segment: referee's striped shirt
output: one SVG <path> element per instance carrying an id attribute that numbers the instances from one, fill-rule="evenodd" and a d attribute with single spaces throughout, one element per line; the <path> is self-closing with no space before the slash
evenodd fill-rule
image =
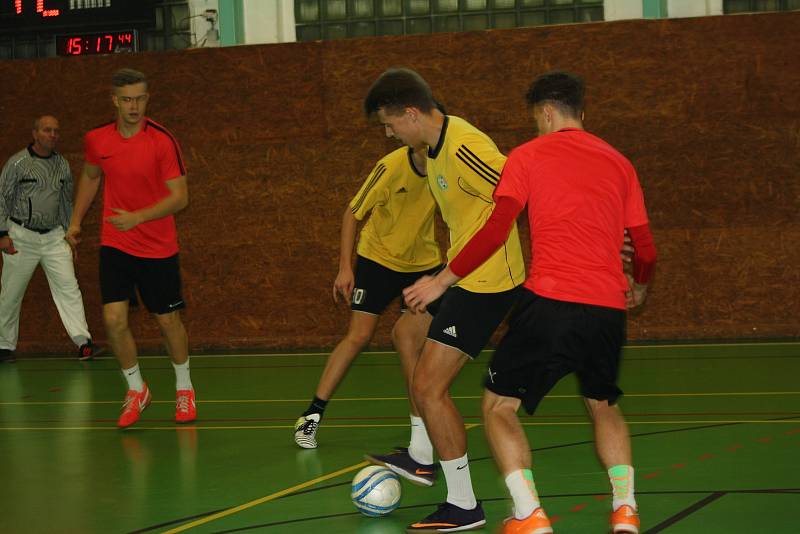
<path id="1" fill-rule="evenodd" d="M 7 235 L 11 218 L 21 221 L 24 226 L 42 230 L 48 230 L 60 226 L 68 228 L 72 211 L 73 179 L 69 165 L 63 156 L 56 152 L 47 157 L 38 156 L 31 145 L 15 154 L 7 161 L 0 174 L 0 235 Z"/>

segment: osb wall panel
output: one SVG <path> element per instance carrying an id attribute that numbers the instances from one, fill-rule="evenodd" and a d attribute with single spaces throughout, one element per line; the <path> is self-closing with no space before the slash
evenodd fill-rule
<path id="1" fill-rule="evenodd" d="M 330 292 L 337 265 L 339 227 L 342 210 L 376 160 L 396 146 L 362 116 L 362 99 L 371 81 L 388 66 L 410 66 L 424 75 L 452 114 L 461 115 L 489 133 L 504 152 L 529 139 L 534 129 L 523 96 L 533 76 L 549 69 L 567 69 L 584 75 L 588 86 L 586 126 L 628 155 L 639 171 L 660 256 L 655 281 L 646 308 L 630 317 L 632 339 L 698 339 L 797 336 L 800 295 L 800 224 L 797 217 L 800 195 L 800 58 L 799 13 L 654 21 L 635 21 L 470 33 L 259 46 L 76 59 L 0 62 L 0 116 L 3 126 L 0 153 L 4 159 L 27 143 L 31 119 L 42 112 L 55 113 L 62 123 L 62 150 L 78 174 L 81 163 L 81 138 L 87 129 L 113 118 L 108 85 L 112 71 L 126 65 L 146 71 L 151 80 L 150 116 L 170 127 L 182 144 L 189 173 L 190 205 L 178 218 L 191 348 L 292 348 L 332 346 L 346 330 L 348 310 L 332 303 Z M 33 279 L 23 306 L 20 350 L 57 352 L 71 350 L 40 271 Z M 97 278 L 98 210 L 96 204 L 87 216 L 77 269 L 95 339 L 104 341 Z M 145 350 L 155 350 L 160 343 L 154 323 L 143 310 L 131 314 L 135 334 Z M 394 309 L 383 321 L 374 344 L 387 347 Z"/>

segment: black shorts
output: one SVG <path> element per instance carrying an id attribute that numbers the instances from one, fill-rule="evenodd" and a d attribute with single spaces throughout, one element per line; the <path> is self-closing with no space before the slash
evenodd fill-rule
<path id="1" fill-rule="evenodd" d="M 521 399 L 528 414 L 532 414 L 541 400 L 561 378 L 573 372 L 577 375 L 582 395 L 587 398 L 615 403 L 622 392 L 617 385 L 621 353 L 625 338 L 626 315 L 623 310 L 577 303 L 554 300 L 539 296 L 526 288 L 509 320 L 509 330 L 501 341 L 490 363 L 485 383 L 487 389 L 499 395 Z"/>
<path id="2" fill-rule="evenodd" d="M 390 269 L 374 261 L 361 256 L 357 256 L 354 287 L 351 300 L 351 310 L 380 315 L 392 301 L 398 297 L 402 297 L 403 289 L 414 284 L 418 279 L 425 275 L 434 274 L 440 270 L 441 266 L 418 272 L 401 272 Z M 405 302 L 401 301 L 401 307 L 405 310 Z"/>
<path id="3" fill-rule="evenodd" d="M 468 291 L 457 286 L 452 286 L 436 301 L 427 307 L 427 311 L 434 316 L 429 329 L 427 338 L 457 349 L 472 358 L 477 357 L 487 344 L 493 334 L 515 303 L 519 294 L 519 287 L 507 291 L 495 293 L 477 293 Z"/>
<path id="4" fill-rule="evenodd" d="M 144 304 L 150 313 L 165 314 L 184 308 L 185 304 L 182 298 L 178 254 L 167 258 L 144 258 L 131 255 L 112 247 L 102 246 L 100 250 L 100 262 L 99 267 L 101 294 L 103 304 L 128 300 L 134 302 L 137 288 Z"/>

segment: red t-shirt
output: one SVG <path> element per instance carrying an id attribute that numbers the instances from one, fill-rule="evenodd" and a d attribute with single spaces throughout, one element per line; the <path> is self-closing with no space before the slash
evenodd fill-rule
<path id="1" fill-rule="evenodd" d="M 515 149 L 509 157 L 494 195 L 496 199 L 504 196 L 512 198 L 521 205 L 527 204 L 531 236 L 532 260 L 525 286 L 537 294 L 551 299 L 626 309 L 625 293 L 629 286 L 623 274 L 620 252 L 625 228 L 643 225 L 648 223 L 641 187 L 632 164 L 616 150 L 598 137 L 579 129 L 564 129 L 535 139 Z"/>
<path id="2" fill-rule="evenodd" d="M 101 167 L 104 177 L 103 210 L 101 232 L 101 245 L 116 248 L 134 256 L 150 258 L 163 258 L 175 255 L 178 251 L 177 235 L 175 221 L 172 215 L 140 224 L 127 231 L 119 231 L 105 219 L 114 215 L 113 208 L 134 211 L 154 205 L 169 195 L 169 190 L 165 182 L 186 175 L 179 146 L 175 138 L 167 129 L 147 118 L 144 125 L 137 134 L 130 138 L 123 138 L 117 130 L 116 122 L 92 130 L 85 135 L 85 158 L 87 163 Z"/>

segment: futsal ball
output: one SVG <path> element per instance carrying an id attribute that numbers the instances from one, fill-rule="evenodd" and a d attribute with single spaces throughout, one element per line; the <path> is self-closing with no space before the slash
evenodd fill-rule
<path id="1" fill-rule="evenodd" d="M 398 507 L 401 495 L 401 487 L 398 475 L 384 467 L 375 465 L 366 467 L 358 472 L 353 479 L 351 491 L 351 499 L 356 508 L 365 515 L 372 517 L 386 515 Z"/>

